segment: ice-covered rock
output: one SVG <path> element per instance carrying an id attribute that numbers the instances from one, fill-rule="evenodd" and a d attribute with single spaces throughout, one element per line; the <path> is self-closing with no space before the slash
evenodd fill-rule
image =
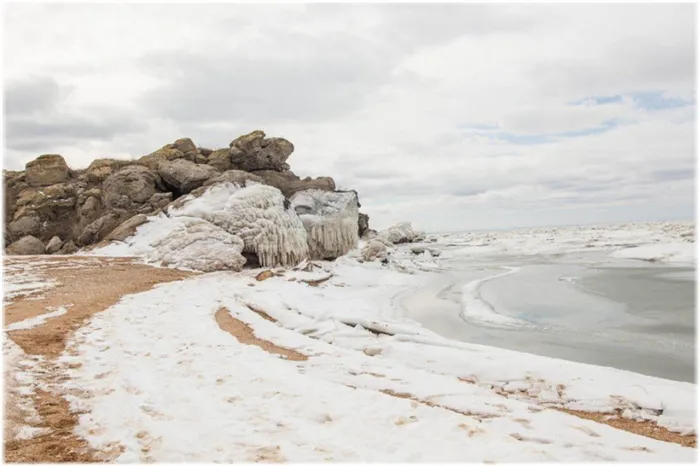
<path id="1" fill-rule="evenodd" d="M 388 249 L 385 243 L 377 239 L 373 239 L 366 243 L 362 250 L 362 259 L 366 262 L 377 260 L 383 260 L 387 258 Z"/>
<path id="2" fill-rule="evenodd" d="M 378 236 L 388 240 L 391 244 L 409 243 L 414 241 L 420 236 L 414 231 L 410 222 L 402 222 L 379 232 Z"/>
<path id="3" fill-rule="evenodd" d="M 181 217 L 173 220 L 177 227 L 161 239 L 152 243 L 153 249 L 147 256 L 149 261 L 158 262 L 165 266 L 172 266 L 207 272 L 226 270 L 240 271 L 247 260 L 241 255 L 244 245 L 243 240 L 237 236 L 231 234 L 211 223 L 198 218 Z"/>
<path id="4" fill-rule="evenodd" d="M 308 257 L 307 234 L 301 220 L 292 209 L 285 207 L 287 201 L 278 189 L 268 186 L 250 183 L 244 187 L 228 182 L 223 182 L 212 186 L 197 197 L 189 196 L 183 200 L 177 208 L 172 207 L 167 211 L 171 217 L 186 216 L 202 218 L 241 238 L 245 245 L 243 252 L 256 254 L 260 266 L 269 267 L 295 265 Z"/>
<path id="5" fill-rule="evenodd" d="M 357 196 L 355 192 L 331 192 L 314 189 L 296 192 L 290 199 L 292 206 L 301 219 L 308 235 L 309 256 L 313 259 L 333 259 L 346 254 L 351 249 L 357 246 L 358 238 L 358 213 Z"/>

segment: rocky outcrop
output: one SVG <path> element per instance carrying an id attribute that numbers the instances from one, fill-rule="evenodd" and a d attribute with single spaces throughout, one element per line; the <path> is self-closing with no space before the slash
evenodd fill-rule
<path id="1" fill-rule="evenodd" d="M 203 185 L 205 181 L 219 174 L 217 169 L 208 165 L 199 164 L 183 159 L 176 159 L 176 160 L 159 163 L 158 172 L 168 188 L 179 195 L 188 193 L 197 188 Z"/>
<path id="2" fill-rule="evenodd" d="M 111 174 L 130 164 L 130 161 L 109 159 L 95 159 L 88 167 L 85 172 L 86 178 L 89 183 L 101 183 L 107 179 Z"/>
<path id="3" fill-rule="evenodd" d="M 25 167 L 26 179 L 29 186 L 35 187 L 48 186 L 57 183 L 61 183 L 67 181 L 70 177 L 70 171 L 62 155 L 50 154 L 40 156 L 36 159 L 27 163 Z"/>
<path id="4" fill-rule="evenodd" d="M 39 255 L 45 253 L 45 248 L 42 242 L 37 238 L 33 236 L 27 235 L 9 245 L 6 250 L 9 255 Z"/>
<path id="5" fill-rule="evenodd" d="M 335 181 L 330 177 L 321 177 L 314 179 L 308 177 L 302 180 L 291 171 L 258 170 L 253 172 L 256 176 L 261 177 L 265 184 L 278 188 L 287 198 L 291 198 L 296 192 L 312 189 L 327 191 L 335 191 Z"/>
<path id="6" fill-rule="evenodd" d="M 319 244 L 305 242 L 307 234 L 300 218 L 290 206 L 290 200 L 296 193 L 312 191 L 323 192 L 338 198 L 349 197 L 337 192 L 335 182 L 331 177 L 300 178 L 290 170 L 287 160 L 294 150 L 292 143 L 282 138 L 267 138 L 263 131 L 255 131 L 232 140 L 228 148 L 214 150 L 197 147 L 190 138 L 182 138 L 136 160 L 96 159 L 83 169 L 70 169 L 61 155 L 53 154 L 43 155 L 27 163 L 24 171 L 3 171 L 5 214 L 4 242 L 8 254 L 40 251 L 33 238 L 42 243 L 43 252 L 62 254 L 102 241 L 123 241 L 152 215 L 183 206 L 190 199 L 199 197 L 211 187 L 220 184 L 244 188 L 258 184 L 267 186 L 255 194 L 233 196 L 233 203 L 250 212 L 235 222 L 253 222 L 257 237 L 242 227 L 228 231 L 245 241 L 241 256 L 254 258 L 264 265 L 293 263 L 297 258 L 308 256 L 309 246 L 316 251 Z M 347 246 L 336 248 L 324 247 L 321 256 L 329 257 L 344 253 Z M 358 216 L 354 233 L 340 242 L 352 242 L 351 236 L 361 232 L 367 222 Z M 279 225 L 270 224 L 270 215 L 279 219 Z M 318 227 L 308 230 L 316 236 Z"/>
<path id="7" fill-rule="evenodd" d="M 219 149 L 212 152 L 207 158 L 207 163 L 221 172 L 225 172 L 234 168 L 231 159 L 230 149 Z"/>
<path id="8" fill-rule="evenodd" d="M 291 155 L 294 150 L 293 144 L 287 140 L 282 138 L 266 138 L 263 131 L 257 130 L 236 139 L 229 144 L 232 163 L 237 167 L 245 171 L 266 170 L 284 171 L 289 170 L 289 166 L 286 162 L 287 158 Z"/>
<path id="9" fill-rule="evenodd" d="M 134 212 L 151 198 L 156 192 L 156 185 L 157 175 L 147 168 L 139 165 L 134 165 L 123 168 L 108 177 L 103 184 L 103 200 L 108 210 L 120 209 L 129 212 Z"/>

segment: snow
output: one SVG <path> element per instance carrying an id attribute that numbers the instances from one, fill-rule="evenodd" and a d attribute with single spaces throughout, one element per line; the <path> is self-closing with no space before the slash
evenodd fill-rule
<path id="1" fill-rule="evenodd" d="M 485 282 L 517 272 L 519 267 L 507 267 L 505 272 L 500 273 L 480 279 L 474 280 L 463 286 L 462 293 L 462 316 L 467 320 L 477 321 L 483 324 L 502 326 L 506 327 L 519 326 L 525 326 L 527 323 L 519 319 L 497 313 L 491 305 L 481 298 L 479 288 Z"/>
<path id="2" fill-rule="evenodd" d="M 617 258 L 635 259 L 649 261 L 657 261 L 675 263 L 694 263 L 696 259 L 696 247 L 694 243 L 680 242 L 662 243 L 648 244 L 614 251 L 611 255 Z"/>
<path id="3" fill-rule="evenodd" d="M 510 230 L 443 233 L 431 235 L 436 245 L 450 247 L 449 255 L 455 257 L 476 257 L 506 255 L 537 255 L 546 254 L 557 255 L 565 252 L 586 251 L 600 251 L 612 253 L 636 246 L 650 245 L 656 243 L 663 249 L 667 248 L 676 256 L 694 257 L 695 222 L 654 222 L 641 224 L 634 223 L 614 225 L 537 228 Z"/>
<path id="4" fill-rule="evenodd" d="M 696 432 L 696 385 L 618 370 L 446 339 L 406 317 L 400 300 L 442 267 L 441 258 L 392 247 L 389 264 L 357 261 L 362 253 L 356 249 L 332 262 L 305 262 L 258 283 L 255 276 L 263 269 L 207 273 L 122 298 L 117 304 L 96 315 L 75 333 L 57 364 L 66 375 L 58 386 L 80 417 L 76 432 L 99 452 L 123 445 L 118 462 L 397 461 L 523 462 L 528 461 L 694 461 L 696 450 L 648 438 L 563 413 L 559 408 L 621 414 L 628 419 L 647 420 L 683 435 Z M 566 229 L 556 241 L 547 241 L 549 233 L 459 234 L 437 238 L 444 255 L 456 252 L 466 258 L 481 247 L 511 255 L 537 250 L 555 253 L 580 249 L 600 249 L 605 256 L 630 244 L 670 243 L 690 230 L 656 227 L 645 233 L 637 226 L 568 234 Z M 100 254 L 149 256 L 174 225 L 196 219 L 193 204 L 188 215 L 160 215 L 140 227 L 136 236 L 102 249 Z M 464 316 L 497 325 L 522 325 L 517 319 L 495 313 L 480 296 L 480 287 L 489 280 L 517 271 L 514 267 L 468 282 L 462 290 Z M 292 361 L 241 341 L 219 327 L 214 315 L 221 310 L 248 326 L 257 338 L 305 355 L 308 360 Z M 31 391 L 38 376 L 18 347 L 5 339 L 4 352 L 15 368 L 27 363 L 27 370 L 16 373 L 23 391 Z M 230 191 L 213 189 L 211 204 L 230 202 Z M 29 427 L 17 435 L 35 435 Z M 24 321 L 20 327 L 37 323 Z"/>
<path id="5" fill-rule="evenodd" d="M 212 273 L 126 297 L 107 311 L 98 314 L 76 334 L 61 362 L 66 365 L 79 360 L 83 366 L 67 369 L 71 377 L 65 383 L 65 390 L 83 389 L 91 395 L 70 397 L 72 407 L 83 412 L 77 432 L 99 451 L 116 442 L 126 447 L 118 462 L 175 461 L 381 461 L 691 461 L 695 450 L 646 438 L 545 408 L 548 404 L 602 410 L 625 407 L 632 416 L 646 416 L 679 430 L 694 426 L 695 386 L 626 372 L 451 341 L 441 337 L 402 317 L 394 299 L 422 279 L 421 273 L 401 274 L 375 263 L 358 264 L 354 259 L 342 258 L 308 274 L 299 270 L 258 282 L 253 278 L 258 271 Z M 213 315 L 222 308 L 252 328 L 256 337 L 309 356 L 307 361 L 289 361 L 251 345 L 246 345 L 218 327 Z M 527 398 L 502 397 L 491 388 L 494 384 L 506 391 L 526 390 Z M 300 280 L 326 273 L 333 277 L 316 287 Z M 253 310 L 264 312 L 277 322 L 267 320 Z"/>
<path id="6" fill-rule="evenodd" d="M 56 310 L 31 318 L 20 321 L 6 326 L 4 331 L 24 330 L 36 327 L 44 324 L 46 320 L 66 314 L 67 310 L 65 307 L 61 306 L 56 309 Z"/>
<path id="7" fill-rule="evenodd" d="M 3 304 L 6 305 L 21 297 L 35 296 L 42 291 L 51 288 L 56 284 L 53 280 L 39 278 L 35 269 L 48 263 L 41 261 L 33 261 L 30 265 L 25 261 L 21 261 L 16 263 L 5 263 L 3 267 L 4 271 L 3 276 Z"/>

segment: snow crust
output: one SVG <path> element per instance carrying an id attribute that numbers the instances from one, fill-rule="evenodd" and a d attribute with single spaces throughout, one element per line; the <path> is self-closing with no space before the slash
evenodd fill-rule
<path id="1" fill-rule="evenodd" d="M 546 408 L 557 407 L 607 412 L 620 409 L 633 419 L 646 419 L 680 432 L 695 431 L 695 385 L 617 370 L 448 340 L 403 317 L 396 298 L 424 279 L 424 272 L 400 273 L 376 262 L 360 263 L 347 256 L 330 263 L 322 262 L 309 273 L 299 268 L 257 283 L 254 278 L 258 271 L 213 273 L 159 286 L 150 291 L 126 297 L 79 330 L 60 362 L 66 365 L 79 361 L 83 366 L 67 369 L 71 375 L 64 388 L 69 392 L 81 387 L 90 397 L 71 396 L 72 408 L 83 411 L 77 431 L 99 450 L 117 442 L 125 447 L 118 462 L 180 461 L 446 461 L 689 461 L 695 457 L 695 450 L 642 437 Z M 291 361 L 242 342 L 218 327 L 213 315 L 222 308 L 252 329 L 256 337 L 309 356 L 307 361 Z M 323 283 L 313 287 L 303 281 L 331 276 Z"/>
<path id="2" fill-rule="evenodd" d="M 680 242 L 669 242 L 665 243 L 646 244 L 614 251 L 611 255 L 617 258 L 621 258 L 634 259 L 655 262 L 682 263 L 694 263 L 696 260 L 696 246 L 694 243 Z"/>

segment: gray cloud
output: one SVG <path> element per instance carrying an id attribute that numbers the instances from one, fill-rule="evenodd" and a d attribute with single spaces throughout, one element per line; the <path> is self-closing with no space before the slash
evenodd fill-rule
<path id="1" fill-rule="evenodd" d="M 55 80 L 47 77 L 37 77 L 21 81 L 13 81 L 6 84 L 4 88 L 4 97 L 5 113 L 7 116 L 32 114 L 42 112 L 49 112 L 54 110 L 60 95 L 60 89 Z"/>
<path id="2" fill-rule="evenodd" d="M 278 34 L 278 40 L 295 52 L 279 57 L 261 56 L 246 56 L 236 51 L 216 50 L 211 53 L 160 52 L 148 54 L 139 61 L 146 72 L 165 80 L 165 84 L 145 95 L 143 104 L 153 113 L 177 120 L 202 122 L 223 121 L 233 122 L 260 121 L 268 124 L 277 122 L 322 121 L 343 116 L 364 106 L 368 96 L 374 89 L 390 80 L 392 67 L 396 64 L 394 57 L 349 34 L 332 34 L 319 40 L 308 34 Z"/>

